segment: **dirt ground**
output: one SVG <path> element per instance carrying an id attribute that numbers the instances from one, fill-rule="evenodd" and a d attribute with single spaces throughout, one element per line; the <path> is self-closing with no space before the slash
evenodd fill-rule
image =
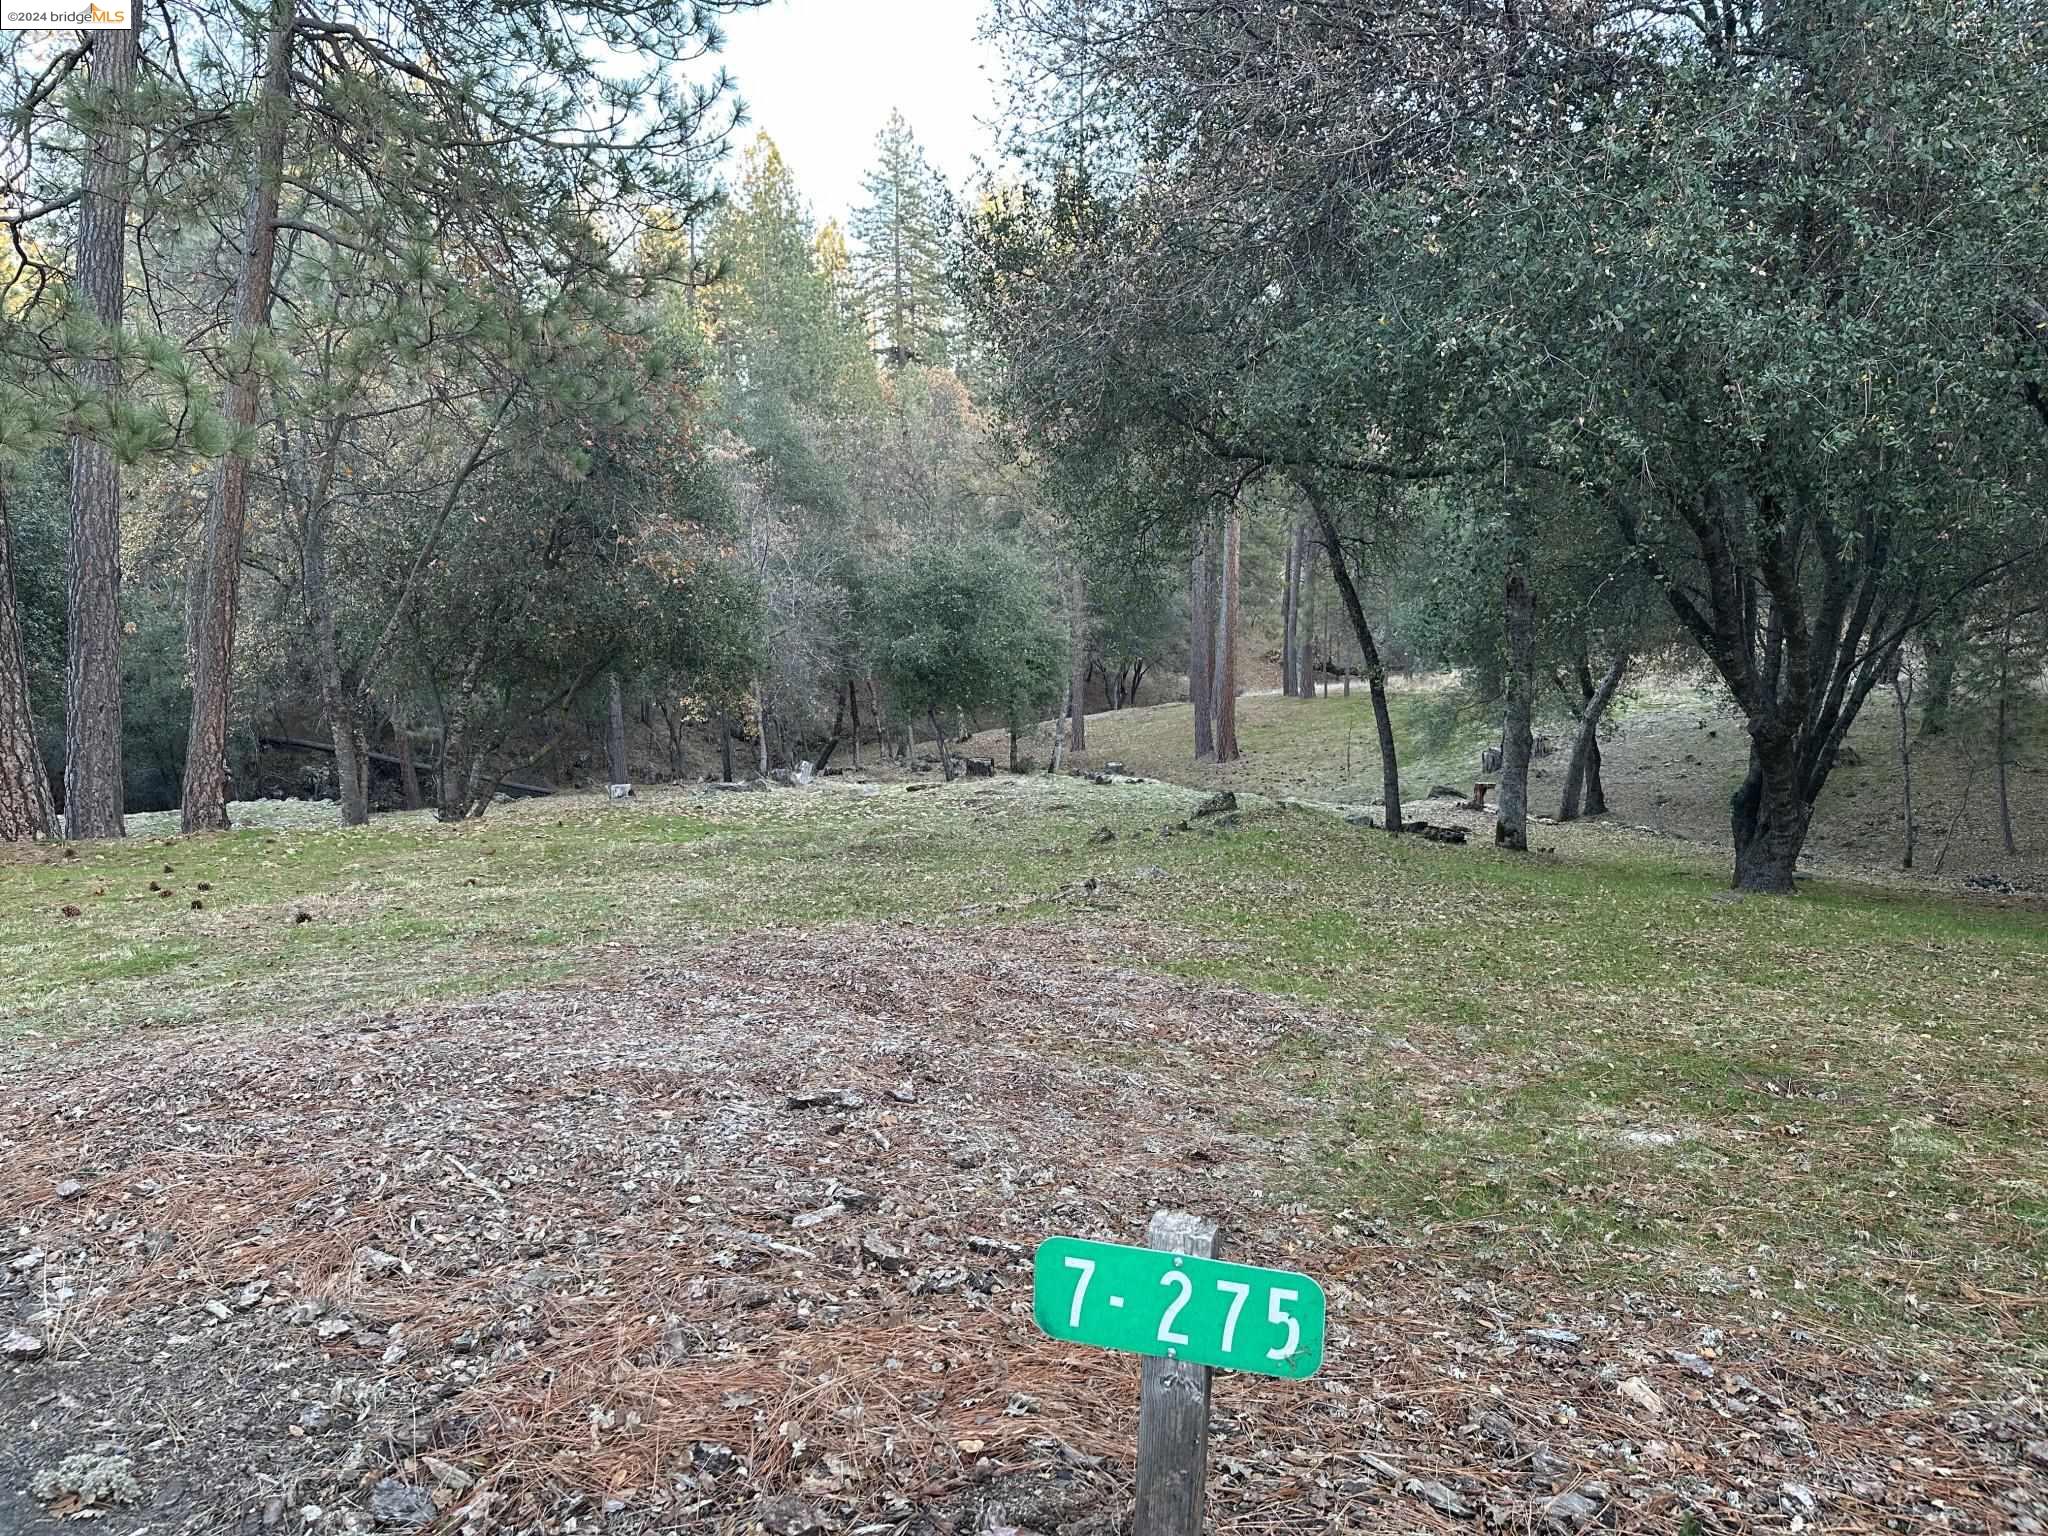
<path id="1" fill-rule="evenodd" d="M 1136 1362 L 1045 1340 L 1029 1320 L 1031 1247 L 1054 1232 L 1138 1242 L 1155 1206 L 1194 1207 L 1223 1221 L 1230 1257 L 1316 1274 L 1330 1298 L 1328 1366 L 1309 1384 L 1219 1377 L 1210 1489 L 1216 1530 L 2040 1531 L 2048 1517 L 2048 1425 L 2037 1383 L 1979 1378 L 1966 1356 L 1824 1335 L 1731 1297 L 1588 1291 L 1552 1274 L 1473 1266 L 1457 1229 L 1398 1230 L 1368 1210 L 1310 1214 L 1305 1147 L 1239 1129 L 1289 1120 L 1289 1082 L 1246 1067 L 1289 1035 L 1361 1028 L 1357 1021 L 1132 969 L 1169 940 L 1115 916 L 1097 924 L 944 934 L 896 927 L 757 932 L 684 957 L 621 955 L 605 984 L 385 1016 L 47 1049 L 15 1075 L 0 1128 L 0 1321 L 44 1341 L 42 1356 L 0 1366 L 0 1532 L 53 1533 L 88 1515 L 108 1534 L 438 1529 L 447 1531 L 1106 1532 L 1127 1528 Z M 1470 1067 L 1422 1042 L 1401 1054 L 1419 1087 Z"/>

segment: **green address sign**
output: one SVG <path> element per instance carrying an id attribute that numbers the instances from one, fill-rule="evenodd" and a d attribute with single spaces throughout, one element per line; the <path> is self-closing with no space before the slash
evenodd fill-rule
<path id="1" fill-rule="evenodd" d="M 1056 1237 L 1040 1243 L 1034 1261 L 1034 1317 L 1041 1330 L 1056 1339 L 1232 1370 L 1299 1379 L 1313 1375 L 1323 1362 L 1326 1300 L 1315 1280 L 1294 1272 L 1250 1267 L 1154 1249 Z"/>

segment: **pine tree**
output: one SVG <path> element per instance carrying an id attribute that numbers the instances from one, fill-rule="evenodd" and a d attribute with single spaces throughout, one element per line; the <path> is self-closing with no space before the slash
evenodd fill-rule
<path id="1" fill-rule="evenodd" d="M 952 320 L 945 274 L 945 241 L 950 195 L 899 112 L 893 112 L 876 140 L 877 164 L 863 180 L 870 202 L 853 213 L 851 227 L 860 247 L 856 265 L 860 294 L 874 330 L 876 351 L 889 367 L 899 369 L 914 363 L 944 365 L 950 360 Z"/>
<path id="2" fill-rule="evenodd" d="M 369 0 L 346 21 L 315 14 L 299 0 L 269 0 L 240 51 L 256 64 L 232 334 L 224 364 L 223 410 L 240 436 L 212 491 L 191 607 L 193 700 L 182 822 L 187 832 L 225 827 L 227 719 L 257 405 L 279 362 L 272 303 L 279 293 L 279 231 L 373 257 L 402 272 L 419 261 L 419 231 L 431 230 L 431 246 L 460 248 L 476 277 L 516 293 L 520 269 L 536 267 L 553 278 L 603 275 L 612 244 L 586 211 L 602 207 L 614 221 L 656 207 L 692 210 L 705 153 L 731 125 L 715 121 L 727 81 L 685 84 L 679 72 L 719 45 L 716 17 L 760 0 L 586 0 L 571 14 L 541 0 L 514 0 L 477 12 Z M 339 163 L 344 175 L 321 183 L 286 171 L 298 158 L 315 153 Z"/>

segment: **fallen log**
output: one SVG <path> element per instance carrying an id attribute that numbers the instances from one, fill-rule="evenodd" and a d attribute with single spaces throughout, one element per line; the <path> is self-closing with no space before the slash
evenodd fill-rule
<path id="1" fill-rule="evenodd" d="M 276 736 L 258 736 L 258 748 L 315 753 L 330 756 L 334 755 L 333 745 L 308 739 Z M 556 793 L 552 788 L 501 780 L 497 788 L 502 792 L 515 797 L 546 797 Z M 365 755 L 369 762 L 396 770 L 400 767 L 400 759 L 393 755 L 369 750 Z"/>

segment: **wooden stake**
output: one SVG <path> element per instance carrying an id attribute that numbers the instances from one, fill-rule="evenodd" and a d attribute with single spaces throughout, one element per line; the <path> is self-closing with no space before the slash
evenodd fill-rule
<path id="1" fill-rule="evenodd" d="M 1200 1536 L 1203 1516 L 1212 1370 L 1206 1367 L 1148 1355 L 1142 1366 L 1133 1536 Z M 1160 1211 L 1151 1218 L 1147 1241 L 1152 1248 L 1204 1258 L 1219 1258 L 1223 1235 L 1217 1224 L 1187 1213 Z"/>

